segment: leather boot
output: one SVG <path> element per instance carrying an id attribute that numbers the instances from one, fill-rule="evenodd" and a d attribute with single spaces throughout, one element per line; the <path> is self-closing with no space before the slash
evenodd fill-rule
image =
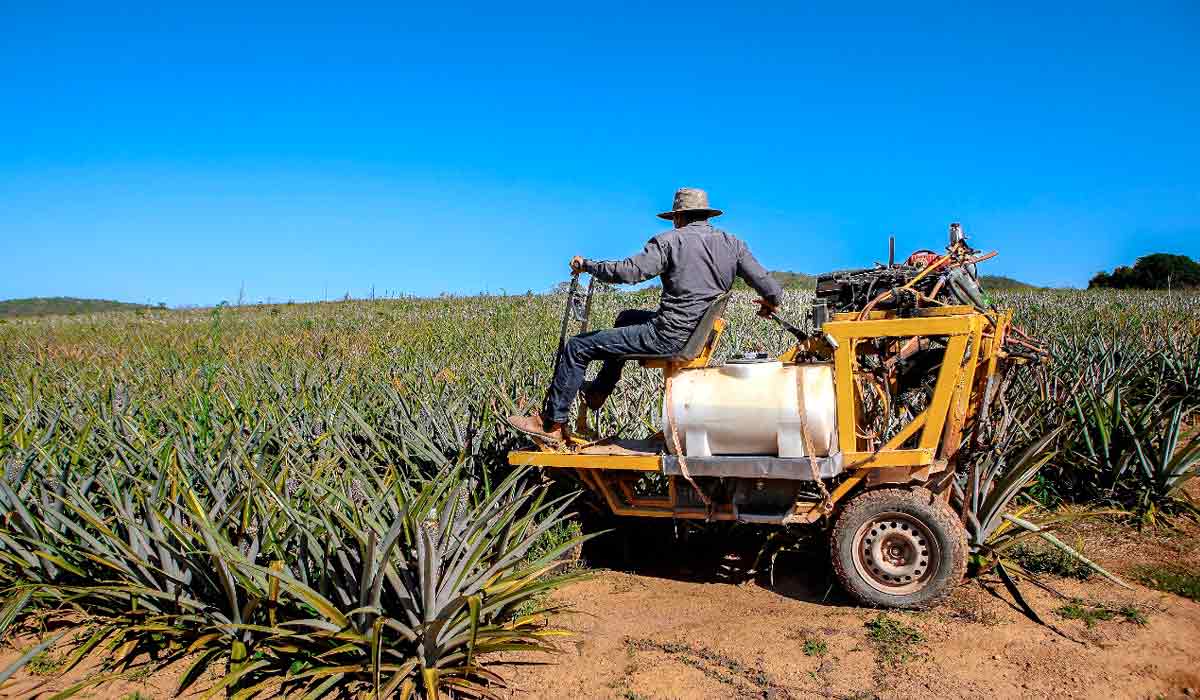
<path id="1" fill-rule="evenodd" d="M 563 444 L 569 439 L 569 432 L 565 424 L 545 421 L 538 412 L 528 416 L 508 416 L 507 423 L 514 429 L 538 440 L 552 444 Z"/>

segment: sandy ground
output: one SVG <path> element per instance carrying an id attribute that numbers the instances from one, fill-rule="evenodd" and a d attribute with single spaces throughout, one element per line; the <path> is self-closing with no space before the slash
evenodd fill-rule
<path id="1" fill-rule="evenodd" d="M 555 622 L 579 634 L 554 665 L 514 666 L 506 671 L 514 698 L 639 698 L 1168 698 L 1200 694 L 1200 603 L 1141 587 L 1129 592 L 1096 578 L 1086 582 L 1046 578 L 1064 596 L 1117 606 L 1133 603 L 1149 620 L 1144 626 L 1121 619 L 1098 622 L 1092 628 L 1054 613 L 1069 601 L 1026 584 L 1027 599 L 1057 631 L 1031 623 L 1016 607 L 999 581 L 986 578 L 960 586 L 946 605 L 924 612 L 889 612 L 888 616 L 917 631 L 923 640 L 906 647 L 911 657 L 900 647 L 883 648 L 869 637 L 868 623 L 881 613 L 852 605 L 832 585 L 827 561 L 812 550 L 780 557 L 775 566 L 775 586 L 743 572 L 748 557 L 725 553 L 712 569 L 686 569 L 680 558 L 695 562 L 694 553 L 680 552 L 622 570 L 607 570 L 557 593 L 556 602 L 570 609 Z M 1112 536 L 1111 528 L 1096 527 L 1087 540 L 1119 539 L 1103 559 L 1111 564 L 1188 556 L 1195 565 L 1195 533 L 1176 534 L 1164 540 Z"/>
<path id="2" fill-rule="evenodd" d="M 704 538 L 678 543 L 660 526 L 639 523 L 625 534 L 628 547 L 614 546 L 623 536 L 609 536 L 609 546 L 594 548 L 593 559 L 609 566 L 558 592 L 552 602 L 564 607 L 552 623 L 575 632 L 555 658 L 506 656 L 497 670 L 511 683 L 503 698 L 616 698 L 620 699 L 731 698 L 1176 698 L 1200 695 L 1200 603 L 1141 587 L 1129 592 L 1095 578 L 1085 583 L 1049 577 L 1045 580 L 1066 596 L 1117 607 L 1133 603 L 1148 619 L 1144 626 L 1118 618 L 1088 626 L 1053 613 L 1068 601 L 1025 584 L 1030 602 L 1058 631 L 1033 624 L 1019 612 L 999 581 L 989 578 L 960 585 L 948 603 L 932 611 L 888 613 L 886 617 L 916 631 L 921 639 L 911 644 L 878 644 L 867 627 L 881 612 L 854 606 L 833 586 L 828 559 L 819 541 L 776 559 L 774 585 L 765 572 L 750 572 L 759 542 L 748 537 Z M 1141 562 L 1168 561 L 1200 569 L 1199 527 L 1189 526 L 1182 532 L 1150 534 L 1095 523 L 1078 532 L 1088 552 L 1120 573 Z M 183 665 L 151 676 L 130 675 L 78 696 L 96 698 L 169 698 Z M 35 677 L 23 671 L 0 697 L 46 698 L 74 683 L 101 673 L 102 659 L 89 659 L 66 678 Z M 0 654 L 0 667 L 16 657 L 11 647 Z"/>
<path id="3" fill-rule="evenodd" d="M 555 665 L 511 670 L 514 698 L 992 698 L 999 697 L 1130 698 L 1183 697 L 1186 689 L 1200 689 L 1200 604 L 1142 588 L 1129 592 L 1104 583 L 1054 582 L 1067 595 L 1113 604 L 1136 603 L 1149 619 L 1145 626 L 1118 620 L 1100 622 L 1089 630 L 1082 622 L 1063 620 L 1051 611 L 1065 602 L 1029 586 L 1029 601 L 1072 640 L 1028 621 L 1011 604 L 1001 585 L 970 583 L 959 588 L 948 604 L 929 612 L 887 614 L 919 632 L 924 640 L 913 645 L 911 659 L 890 661 L 868 636 L 867 623 L 880 613 L 852 606 L 828 588 L 824 575 L 781 577 L 773 590 L 752 581 L 741 584 L 606 571 L 560 592 L 556 600 L 572 608 L 573 615 L 560 615 L 557 623 L 580 634 Z M 805 640 L 825 643 L 825 655 L 805 655 Z M 821 566 L 797 557 L 791 564 L 819 571 Z"/>

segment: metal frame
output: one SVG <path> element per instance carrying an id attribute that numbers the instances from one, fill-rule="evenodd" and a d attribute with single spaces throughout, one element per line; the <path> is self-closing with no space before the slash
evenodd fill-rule
<path id="1" fill-rule="evenodd" d="M 914 310 L 912 317 L 899 317 L 893 312 L 870 312 L 866 314 L 836 314 L 822 328 L 833 355 L 839 445 L 844 465 L 844 476 L 823 501 L 798 501 L 778 523 L 814 522 L 832 511 L 837 503 L 865 484 L 922 482 L 951 466 L 967 421 L 980 409 L 989 379 L 995 375 L 1005 332 L 1011 320 L 1011 314 L 986 315 L 969 306 L 944 306 Z M 946 337 L 946 350 L 928 407 L 885 443 L 872 450 L 860 428 L 861 414 L 857 344 L 868 339 Z M 737 520 L 736 507 L 721 506 L 706 508 L 685 504 L 680 500 L 680 489 L 694 490 L 690 483 L 669 475 L 668 498 L 636 497 L 633 484 L 647 472 L 664 473 L 664 455 L 588 453 L 591 443 L 577 437 L 569 447 L 556 449 L 543 445 L 540 451 L 516 451 L 509 454 L 509 464 L 571 469 L 586 486 L 600 494 L 616 515 L 716 520 Z M 726 323 L 719 318 L 700 356 L 686 363 L 643 362 L 644 366 L 661 368 L 667 377 L 690 369 L 707 367 Z M 794 348 L 781 358 L 786 362 L 796 359 L 799 348 Z M 903 446 L 915 440 L 915 447 Z"/>

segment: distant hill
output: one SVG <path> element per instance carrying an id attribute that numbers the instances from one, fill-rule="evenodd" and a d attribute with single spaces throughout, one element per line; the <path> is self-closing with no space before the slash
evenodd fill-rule
<path id="1" fill-rule="evenodd" d="M 980 275 L 980 283 L 985 290 L 998 291 L 1012 291 L 1031 290 L 1038 289 L 1038 287 L 1009 277 L 997 275 Z"/>
<path id="2" fill-rule="evenodd" d="M 771 274 L 785 289 L 795 289 L 810 290 L 815 289 L 816 277 L 808 274 L 785 271 L 772 271 Z"/>
<path id="3" fill-rule="evenodd" d="M 107 300 L 74 298 L 70 297 L 51 297 L 49 298 L 34 298 L 16 299 L 0 301 L 0 318 L 34 317 L 56 315 L 72 315 L 124 310 L 152 308 L 146 305 Z"/>
<path id="4" fill-rule="evenodd" d="M 816 277 L 808 274 L 785 271 L 771 271 L 770 275 L 786 289 L 811 290 L 815 289 Z M 745 289 L 749 287 L 739 278 L 735 278 L 734 289 Z"/>

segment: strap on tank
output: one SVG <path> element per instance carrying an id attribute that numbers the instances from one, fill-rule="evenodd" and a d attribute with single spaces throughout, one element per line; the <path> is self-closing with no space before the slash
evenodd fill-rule
<path id="1" fill-rule="evenodd" d="M 700 496 L 706 507 L 706 520 L 711 520 L 713 509 L 712 503 L 703 490 L 699 488 L 691 476 L 687 466 L 686 458 L 681 446 L 673 408 L 672 393 L 674 373 L 667 371 L 665 379 L 664 399 L 666 403 L 666 409 L 667 431 L 670 436 L 682 475 L 686 480 Z"/>
<path id="2" fill-rule="evenodd" d="M 803 380 L 804 374 L 799 366 L 796 371 L 797 406 L 802 437 L 807 458 L 808 457 L 813 479 L 816 483 L 822 496 L 821 511 L 826 514 L 830 513 L 833 509 L 832 497 L 821 479 L 820 471 L 814 451 L 813 445 L 808 429 L 806 403 L 803 388 Z"/>

